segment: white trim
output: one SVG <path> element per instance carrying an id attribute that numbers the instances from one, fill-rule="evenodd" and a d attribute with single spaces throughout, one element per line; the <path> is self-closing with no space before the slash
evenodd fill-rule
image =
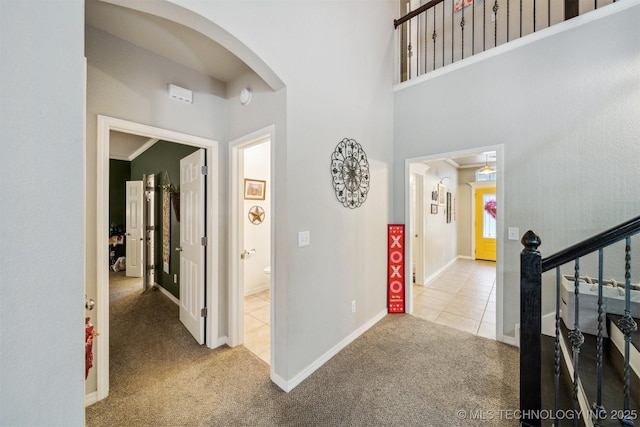
<path id="1" fill-rule="evenodd" d="M 240 220 L 240 203 L 242 203 L 240 181 L 243 173 L 242 156 L 242 149 L 270 140 L 270 188 L 271 194 L 272 218 L 276 218 L 275 202 L 277 197 L 277 192 L 275 184 L 275 159 L 276 137 L 275 125 L 270 125 L 229 142 L 229 166 L 229 245 L 228 260 L 229 294 L 228 345 L 232 347 L 242 344 L 244 340 L 244 317 L 243 313 L 244 299 L 244 286 L 240 270 L 240 248 L 239 243 L 242 236 L 242 230 Z M 276 320 L 275 311 L 275 292 L 277 272 L 274 267 L 276 254 L 275 243 L 275 229 L 277 221 L 273 220 L 270 223 L 270 241 L 271 251 L 269 283 L 270 293 L 270 366 L 271 376 L 275 375 L 275 361 L 277 356 L 275 350 L 277 337 L 275 331 Z"/>
<path id="2" fill-rule="evenodd" d="M 640 0 L 628 0 L 630 1 L 617 2 L 551 26 L 495 47 L 476 54 L 438 69 L 401 83 L 395 84 L 392 91 L 396 92 L 455 71 L 508 52 L 544 39 L 579 27 L 604 18 L 640 4 Z"/>
<path id="3" fill-rule="evenodd" d="M 218 347 L 224 345 L 228 344 L 228 337 L 226 336 L 222 336 L 218 338 Z"/>
<path id="4" fill-rule="evenodd" d="M 307 378 L 339 352 L 378 322 L 388 314 L 387 309 L 384 309 L 362 326 L 350 334 L 304 369 L 290 380 L 286 381 L 272 371 L 271 376 L 271 380 L 282 389 L 286 392 L 289 392 Z"/>
<path id="5" fill-rule="evenodd" d="M 158 283 L 154 283 L 154 286 L 161 292 L 169 299 L 177 305 L 179 306 L 180 302 L 178 298 L 177 298 L 166 289 Z"/>
<path id="6" fill-rule="evenodd" d="M 96 392 L 92 392 L 88 394 L 85 394 L 84 406 L 87 407 L 97 402 L 98 401 L 97 396 L 97 390 Z"/>
<path id="7" fill-rule="evenodd" d="M 555 337 L 555 327 L 556 320 L 555 315 L 555 311 L 542 316 L 541 321 L 541 333 L 548 336 Z"/>
<path id="8" fill-rule="evenodd" d="M 462 258 L 460 256 L 456 256 L 446 264 L 439 269 L 435 272 L 428 276 L 428 277 L 424 278 L 424 283 L 425 285 L 436 277 L 442 273 L 448 268 L 454 264 L 459 258 Z"/>
<path id="9" fill-rule="evenodd" d="M 497 340 L 504 343 L 515 347 L 519 347 L 519 343 L 517 339 L 513 337 L 506 335 L 500 334 L 502 335 L 495 335 L 500 338 L 497 339 Z"/>
<path id="10" fill-rule="evenodd" d="M 107 397 L 109 389 L 109 303 L 108 266 L 105 261 L 108 257 L 108 247 L 106 243 L 108 238 L 109 178 L 109 137 L 112 130 L 194 146 L 206 149 L 206 162 L 212 171 L 218 170 L 218 141 L 97 114 L 97 145 L 96 231 L 97 241 L 96 260 L 97 284 L 96 307 L 100 339 L 96 340 L 97 384 L 97 401 Z M 219 305 L 218 300 L 219 290 L 218 277 L 215 272 L 219 271 L 218 244 L 209 244 L 207 248 L 206 270 L 213 273 L 206 276 L 206 305 L 216 314 L 206 317 L 206 332 L 205 343 L 210 349 L 218 346 Z M 206 230 L 207 236 L 217 236 L 219 232 L 219 203 L 218 190 L 220 177 L 215 173 L 208 173 L 206 182 L 207 194 Z M 87 215 L 92 214 L 87 206 Z"/>
<path id="11" fill-rule="evenodd" d="M 155 138 L 150 138 L 147 142 L 140 147 L 128 156 L 128 160 L 131 161 L 138 157 L 140 155 L 159 141 L 159 139 Z"/>
<path id="12" fill-rule="evenodd" d="M 249 291 L 245 291 L 244 294 L 245 297 L 257 294 L 266 290 L 270 289 L 270 283 L 267 283 L 263 285 L 253 289 Z"/>

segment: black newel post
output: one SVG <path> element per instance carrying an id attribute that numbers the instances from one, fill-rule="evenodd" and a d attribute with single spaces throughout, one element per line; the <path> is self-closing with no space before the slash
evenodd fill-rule
<path id="1" fill-rule="evenodd" d="M 531 426 L 541 426 L 541 421 L 537 417 L 541 409 L 541 283 L 542 259 L 538 248 L 541 243 L 540 238 L 530 230 L 523 235 L 521 242 L 525 248 L 521 251 L 520 290 L 520 399 L 521 421 L 522 425 Z"/>

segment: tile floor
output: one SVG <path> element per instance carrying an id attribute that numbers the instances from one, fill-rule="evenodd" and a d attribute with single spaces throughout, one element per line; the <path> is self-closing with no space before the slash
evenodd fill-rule
<path id="1" fill-rule="evenodd" d="M 258 356 L 268 364 L 270 364 L 270 289 L 245 297 L 244 306 L 244 346 L 249 350 Z"/>
<path id="2" fill-rule="evenodd" d="M 459 259 L 445 271 L 424 286 L 414 285 L 414 315 L 436 323 L 449 326 L 488 338 L 495 339 L 496 292 L 495 287 L 496 267 L 494 262 Z M 268 364 L 270 364 L 270 290 L 264 291 L 245 297 L 244 312 L 244 331 L 245 347 L 257 355 Z"/>
<path id="3" fill-rule="evenodd" d="M 496 291 L 495 286 L 496 270 L 495 262 L 475 260 L 459 259 L 439 275 L 423 286 L 413 285 L 413 296 L 414 300 L 413 315 L 417 316 L 436 323 L 448 326 L 487 338 L 496 339 L 495 333 L 496 313 Z"/>

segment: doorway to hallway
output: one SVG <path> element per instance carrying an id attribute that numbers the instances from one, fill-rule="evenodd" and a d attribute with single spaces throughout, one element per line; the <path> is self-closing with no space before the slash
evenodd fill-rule
<path id="1" fill-rule="evenodd" d="M 414 280 L 407 284 L 407 305 L 410 313 L 435 321 L 454 323 L 452 318 L 459 316 L 458 323 L 464 325 L 469 332 L 496 339 L 502 339 L 502 263 L 498 221 L 503 208 L 500 204 L 502 193 L 502 177 L 500 171 L 489 176 L 477 174 L 490 158 L 491 165 L 501 164 L 502 146 L 495 146 L 407 159 L 406 178 L 407 192 L 410 196 L 405 209 L 409 236 L 408 255 L 412 262 L 406 274 Z M 478 243 L 483 242 L 475 236 L 477 217 L 475 195 L 486 187 L 493 187 L 493 206 L 496 216 L 491 231 L 496 235 L 493 239 L 495 256 L 491 262 L 479 261 L 487 255 L 477 256 Z M 476 274 L 467 274 L 477 269 Z"/>
<path id="2" fill-rule="evenodd" d="M 107 246 L 109 225 L 109 153 L 111 132 L 115 131 L 187 145 L 202 149 L 208 165 L 218 165 L 218 147 L 216 141 L 105 116 L 99 115 L 97 145 L 98 150 L 97 177 L 97 205 L 96 216 L 98 243 L 96 250 L 97 256 L 96 316 L 101 338 L 96 344 L 95 356 L 97 368 L 97 381 L 95 397 L 87 402 L 100 400 L 107 396 L 109 389 L 109 267 L 106 261 L 109 255 Z M 204 343 L 210 348 L 219 346 L 218 329 L 218 279 L 213 273 L 204 278 L 202 293 L 208 312 L 201 312 L 208 315 L 202 320 L 207 329 L 203 336 Z M 216 209 L 208 208 L 205 217 L 204 234 L 200 243 L 205 243 L 206 236 L 217 236 L 218 216 Z M 217 243 L 212 242 L 208 246 L 206 259 L 202 268 L 212 272 L 219 271 Z M 217 174 L 212 172 L 206 175 L 206 200 L 214 201 L 218 199 L 218 182 Z"/>

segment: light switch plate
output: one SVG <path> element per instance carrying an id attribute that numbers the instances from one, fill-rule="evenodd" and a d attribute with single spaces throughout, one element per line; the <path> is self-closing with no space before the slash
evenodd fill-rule
<path id="1" fill-rule="evenodd" d="M 311 245 L 310 244 L 310 231 L 300 231 L 298 234 L 298 247 L 302 247 Z"/>
<path id="2" fill-rule="evenodd" d="M 514 227 L 509 227 L 508 230 L 508 239 L 511 240 L 518 240 L 520 239 L 519 234 L 520 236 L 519 229 L 520 228 Z"/>

